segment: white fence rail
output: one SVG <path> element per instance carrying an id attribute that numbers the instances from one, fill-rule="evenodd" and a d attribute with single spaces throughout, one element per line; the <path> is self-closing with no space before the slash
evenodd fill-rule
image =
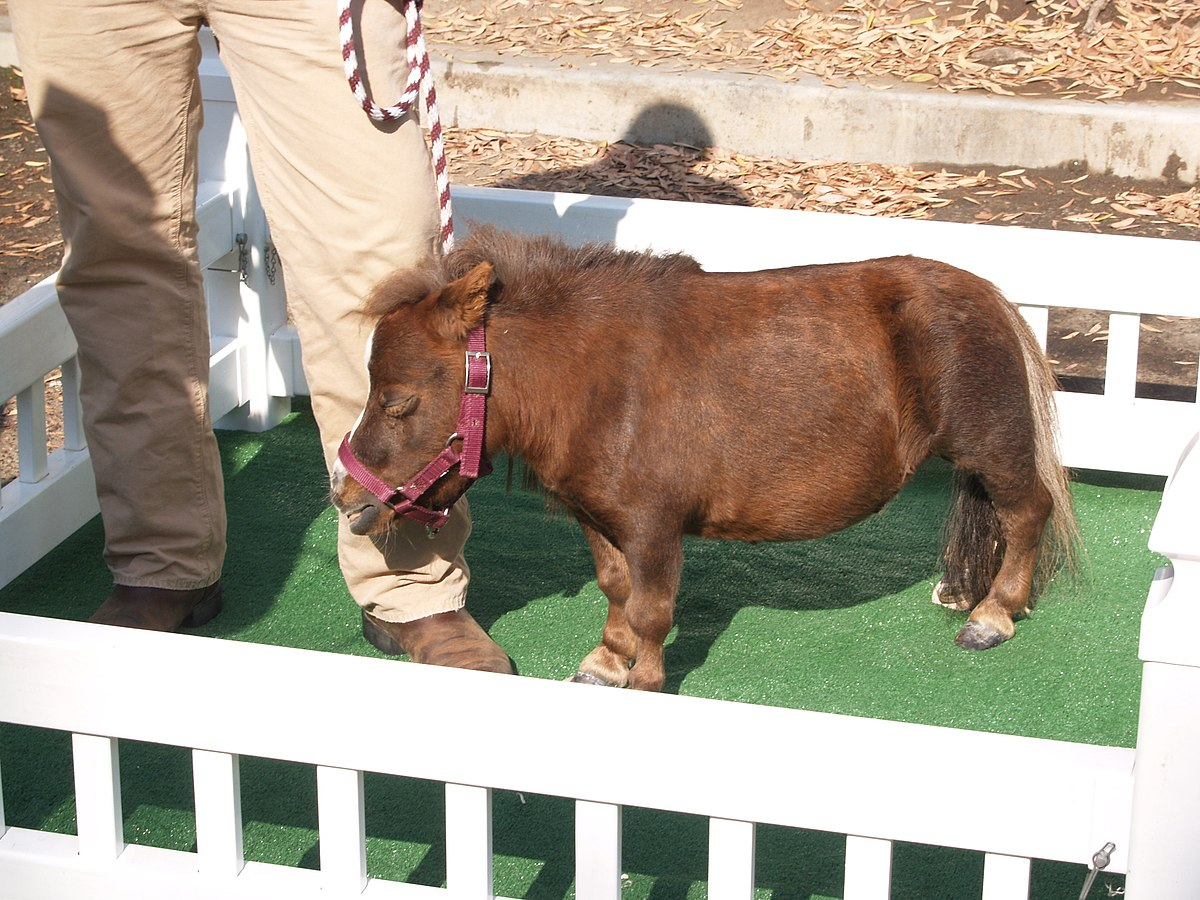
<path id="1" fill-rule="evenodd" d="M 1200 318 L 1200 286 L 1193 274 L 1200 268 L 1200 242 L 1178 241 L 822 213 L 461 188 L 457 193 L 456 221 L 469 224 L 473 219 L 517 230 L 559 233 L 573 240 L 612 240 L 624 248 L 688 252 L 710 270 L 743 270 L 810 263 L 836 262 L 907 253 L 944 260 L 993 281 L 1021 308 L 1046 346 L 1048 310 L 1058 307 L 1094 310 L 1107 321 L 1107 368 L 1103 395 L 1059 392 L 1064 461 L 1072 467 L 1164 474 L 1171 472 L 1185 443 L 1200 426 L 1200 406 L 1193 402 L 1135 398 L 1141 319 L 1153 315 Z"/>
<path id="2" fill-rule="evenodd" d="M 365 884 L 361 771 L 447 781 L 448 890 L 491 895 L 489 788 L 577 798 L 577 897 L 617 898 L 621 889 L 619 805 L 662 809 L 712 817 L 711 894 L 724 883 L 730 897 L 752 897 L 754 822 L 848 833 L 854 888 L 846 896 L 887 897 L 891 839 L 985 851 L 991 855 L 988 897 L 1025 897 L 1031 857 L 1084 862 L 1108 840 L 1118 845 L 1110 871 L 1125 871 L 1134 751 L 663 695 L 641 694 L 177 635 L 144 634 L 0 613 L 0 720 L 71 731 L 74 738 L 78 837 L 50 835 L 14 828 L 0 840 L 0 870 L 7 897 L 45 897 L 45 885 L 68 879 L 79 891 L 58 896 L 111 896 L 116 885 L 137 884 L 137 895 L 182 897 L 271 895 L 356 896 Z M 237 755 L 291 760 L 318 765 L 320 872 L 246 864 L 241 856 Z M 198 855 L 124 845 L 115 737 L 195 748 Z M 975 771 L 1006 771 L 1020 759 L 1021 776 L 988 800 L 986 815 L 947 785 L 946 759 L 970 759 Z M 246 702 L 246 688 L 267 673 L 290 688 L 266 705 Z M 587 738 L 618 724 L 626 749 L 601 750 Z M 396 698 L 403 715 L 378 716 L 380 695 Z M 379 897 L 416 890 L 372 880 Z M 110 686 L 137 683 L 136 698 L 124 703 Z M 176 715 L 179 684 L 190 684 L 186 714 Z"/>
<path id="3" fill-rule="evenodd" d="M 752 896 L 757 822 L 847 834 L 845 898 L 888 898 L 893 840 L 968 848 L 986 853 L 985 898 L 1026 897 L 1032 858 L 1087 863 L 1107 841 L 1117 845 L 1109 871 L 1129 871 L 1128 896 L 1156 900 L 1200 897 L 1200 765 L 1200 657 L 1189 638 L 1200 632 L 1200 452 L 1193 452 L 1167 489 L 1151 543 L 1174 564 L 1150 587 L 1141 654 L 1146 663 L 1138 749 L 1106 748 L 677 697 L 652 696 L 174 635 L 159 635 L 0 614 L 0 720 L 72 732 L 79 834 L 62 835 L 5 826 L 0 802 L 0 894 L 6 897 L 491 896 L 490 790 L 509 789 L 575 798 L 577 897 L 615 900 L 621 894 L 621 805 L 673 810 L 710 817 L 710 895 L 737 899 Z M 694 254 L 708 268 L 740 269 L 911 252 L 943 259 L 993 279 L 1022 308 L 1045 340 L 1049 307 L 1085 307 L 1111 314 L 1105 394 L 1061 396 L 1064 456 L 1073 466 L 1168 474 L 1200 425 L 1196 403 L 1135 399 L 1137 340 L 1142 315 L 1196 316 L 1200 244 L 467 188 L 456 190 L 458 219 Z M 304 387 L 280 287 L 263 275 L 268 236 L 253 194 L 229 84 L 209 54 L 204 63 L 207 123 L 203 141 L 202 233 L 213 334 L 213 407 L 228 424 L 269 428 Z M 22 476 L 5 490 L 0 515 L 0 585 L 9 580 L 95 511 L 78 503 L 90 474 L 78 421 L 72 341 L 48 284 L 0 310 L 0 397 L 19 397 Z M 447 889 L 369 880 L 365 869 L 363 771 L 410 776 L 446 782 Z M 317 765 L 321 866 L 317 872 L 245 861 L 242 849 L 238 759 L 245 754 Z M 192 748 L 196 789 L 197 854 L 126 844 L 122 824 L 118 739 L 134 739 Z M 980 815 L 945 790 L 943 759 L 967 757 L 1002 772 L 1020 759 L 1022 775 Z M 638 755 L 578 766 L 579 735 L 613 720 L 672 765 L 669 772 L 638 765 Z M 40 434 L 42 377 L 62 365 L 68 430 L 65 449 L 48 455 Z M 247 705 L 243 688 L 268 669 L 297 687 L 269 708 Z M 359 689 L 366 680 L 404 698 L 405 716 L 381 722 Z M 173 684 L 193 684 L 186 715 L 177 715 Z M 750 733 L 760 746 L 787 748 L 777 759 L 765 758 L 744 743 Z M 231 270 L 243 245 L 247 253 L 246 280 Z M 136 702 L 108 685 L 139 683 Z M 439 721 L 438 729 L 404 729 L 400 722 Z"/>

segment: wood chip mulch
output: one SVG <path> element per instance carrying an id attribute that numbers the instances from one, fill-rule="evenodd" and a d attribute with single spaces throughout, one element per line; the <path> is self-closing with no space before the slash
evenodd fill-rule
<path id="1" fill-rule="evenodd" d="M 752 28 L 736 28 L 725 21 L 744 6 L 740 0 L 678 0 L 670 4 L 643 3 L 634 8 L 617 0 L 490 0 L 481 4 L 435 4 L 426 9 L 425 28 L 431 42 L 498 52 L 552 57 L 579 56 L 633 65 L 738 71 L 790 80 L 809 75 L 837 85 L 852 80 L 882 88 L 899 83 L 918 83 L 950 91 L 978 90 L 1001 94 L 1045 94 L 1101 101 L 1156 93 L 1200 99 L 1200 2 L 1196 0 L 1028 0 L 785 0 L 790 13 Z"/>

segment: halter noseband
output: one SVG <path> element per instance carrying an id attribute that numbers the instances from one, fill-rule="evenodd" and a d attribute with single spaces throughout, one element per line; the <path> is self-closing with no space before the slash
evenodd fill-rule
<path id="1" fill-rule="evenodd" d="M 456 430 L 447 440 L 444 449 L 415 476 L 397 487 L 375 475 L 356 457 L 350 447 L 350 432 L 345 436 L 339 448 L 338 457 L 350 476 L 370 493 L 401 516 L 424 524 L 432 537 L 448 520 L 453 503 L 440 511 L 418 504 L 418 499 L 457 464 L 460 476 L 468 480 L 467 486 L 491 471 L 490 463 L 483 456 L 483 442 L 486 413 L 486 399 L 490 390 L 491 374 L 491 356 L 486 350 L 486 338 L 482 322 L 468 334 L 465 378 Z M 461 440 L 461 450 L 455 450 L 453 445 Z"/>

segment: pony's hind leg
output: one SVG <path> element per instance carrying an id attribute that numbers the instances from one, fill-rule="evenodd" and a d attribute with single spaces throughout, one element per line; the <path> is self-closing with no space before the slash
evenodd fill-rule
<path id="1" fill-rule="evenodd" d="M 989 484 L 989 494 L 994 505 L 998 533 L 992 548 L 982 547 L 980 565 L 993 565 L 986 555 L 998 550 L 1002 558 L 985 596 L 973 608 L 968 620 L 956 637 L 956 643 L 963 648 L 975 650 L 988 649 L 1012 637 L 1015 632 L 1014 621 L 1029 614 L 1031 610 L 1031 592 L 1042 539 L 1053 506 L 1050 493 L 1035 475 L 1019 486 L 1001 487 Z"/>
<path id="2" fill-rule="evenodd" d="M 976 283 L 965 286 L 972 314 L 946 318 L 941 325 L 956 336 L 951 357 L 930 355 L 932 360 L 954 358 L 954 365 L 934 366 L 934 379 L 944 415 L 938 425 L 938 451 L 956 466 L 955 507 L 947 533 L 947 575 L 934 597 L 943 604 L 971 609 L 969 620 L 955 640 L 962 647 L 985 650 L 1014 636 L 1014 619 L 1026 615 L 1043 546 L 1071 561 L 1076 531 L 1067 480 L 1055 447 L 1054 374 L 1035 335 L 1016 309 L 1000 297 L 991 286 Z"/>
<path id="3" fill-rule="evenodd" d="M 636 658 L 637 640 L 626 618 L 626 603 L 632 591 L 628 565 L 623 553 L 601 534 L 581 521 L 581 525 L 594 558 L 599 587 L 608 600 L 608 612 L 601 643 L 582 661 L 572 681 L 583 683 L 622 687 L 628 685 L 629 671 Z"/>

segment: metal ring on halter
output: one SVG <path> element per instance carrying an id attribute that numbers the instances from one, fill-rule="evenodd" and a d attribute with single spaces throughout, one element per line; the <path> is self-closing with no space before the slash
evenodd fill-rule
<path id="1" fill-rule="evenodd" d="M 445 448 L 449 448 L 454 441 L 463 439 L 463 435 L 458 432 L 454 432 L 447 440 L 444 446 Z"/>

